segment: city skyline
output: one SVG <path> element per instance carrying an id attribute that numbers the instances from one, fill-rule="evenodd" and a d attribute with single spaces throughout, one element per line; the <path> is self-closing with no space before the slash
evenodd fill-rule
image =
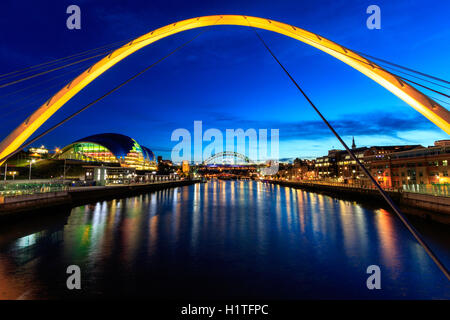
<path id="1" fill-rule="evenodd" d="M 171 149 L 177 142 L 170 142 L 170 134 L 177 128 L 191 129 L 194 120 L 202 120 L 206 128 L 231 129 L 266 128 L 280 129 L 280 158 L 313 158 L 326 154 L 327 150 L 342 147 L 291 84 L 251 32 L 241 27 L 221 26 L 213 28 L 152 70 L 41 140 L 38 144 L 61 147 L 77 138 L 103 132 L 116 132 L 134 136 L 163 157 L 169 158 Z M 319 108 L 349 144 L 353 135 L 359 146 L 409 144 L 432 145 L 435 140 L 446 139 L 448 135 L 376 83 L 329 56 L 295 41 L 263 30 L 262 35 L 274 49 L 298 81 L 303 85 Z M 287 22 L 323 35 L 352 49 L 368 53 L 445 78 L 444 70 L 449 63 L 445 57 L 449 44 L 439 40 L 447 36 L 448 30 L 440 27 L 444 22 L 423 12 L 432 11 L 432 6 L 423 7 L 422 1 L 397 3 L 379 2 L 383 12 L 382 30 L 369 30 L 365 27 L 367 5 L 356 2 L 351 6 L 322 1 L 320 13 L 307 4 L 303 4 L 291 13 L 286 3 L 256 9 L 250 3 L 239 9 L 250 14 Z M 9 71 L 140 34 L 174 21 L 194 16 L 234 11 L 216 4 L 201 10 L 183 7 L 182 14 L 171 12 L 164 6 L 152 10 L 142 2 L 143 10 L 125 8 L 113 1 L 108 7 L 81 3 L 84 18 L 81 31 L 73 31 L 56 27 L 65 21 L 66 16 L 59 13 L 46 25 L 38 22 L 39 12 L 24 13 L 9 3 L 11 15 L 4 21 L 18 27 L 17 34 L 28 33 L 27 46 L 6 34 L 1 54 L 2 70 Z M 79 94 L 54 116 L 46 127 L 84 105 L 196 34 L 195 29 L 162 40 L 121 62 Z M 32 111 L 56 91 L 59 87 L 47 89 L 40 101 L 5 117 L 0 133 L 3 138 Z M 3 89 L 6 94 L 25 87 L 27 83 Z M 39 9 L 59 12 L 58 5 L 43 5 Z M 401 24 L 392 17 L 401 12 Z M 11 61 L 11 52 L 22 58 Z M 2 98 L 1 105 L 9 104 L 8 98 Z M 34 23 L 38 24 L 34 31 L 28 27 Z M 409 32 L 405 32 L 405 25 L 411 26 Z M 52 47 L 46 46 L 51 36 Z M 445 9 L 432 14 L 444 14 Z M 401 11 L 408 6 L 408 14 Z M 430 28 L 438 31 L 430 33 Z"/>

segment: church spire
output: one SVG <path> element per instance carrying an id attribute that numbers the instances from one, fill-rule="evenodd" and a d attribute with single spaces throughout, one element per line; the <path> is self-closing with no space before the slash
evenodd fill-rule
<path id="1" fill-rule="evenodd" d="M 356 147 L 354 136 L 352 138 L 352 149 L 355 149 Z"/>

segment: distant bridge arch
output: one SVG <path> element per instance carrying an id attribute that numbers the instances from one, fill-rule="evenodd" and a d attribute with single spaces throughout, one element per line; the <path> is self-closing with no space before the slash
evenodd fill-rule
<path id="1" fill-rule="evenodd" d="M 220 152 L 213 155 L 205 160 L 204 160 L 203 164 L 206 165 L 210 164 L 214 164 L 214 160 L 227 157 L 232 157 L 240 159 L 245 163 L 247 164 L 251 164 L 252 162 L 248 157 L 244 155 L 237 152 L 227 151 L 223 151 L 225 152 Z"/>
<path id="2" fill-rule="evenodd" d="M 201 27 L 217 25 L 235 25 L 258 28 L 272 31 L 296 39 L 325 52 L 349 65 L 364 74 L 390 91 L 419 112 L 447 133 L 450 134 L 450 115 L 449 111 L 427 96 L 389 72 L 380 67 L 375 63 L 340 45 L 318 35 L 291 25 L 268 19 L 239 15 L 216 15 L 188 19 L 174 23 L 152 31 L 129 42 L 102 59 L 71 81 L 47 101 L 5 138 L 0 144 L 0 158 L 5 157 L 18 148 L 45 122 L 70 99 L 100 75 L 120 61 L 136 51 L 148 45 L 161 39 L 180 32 Z"/>

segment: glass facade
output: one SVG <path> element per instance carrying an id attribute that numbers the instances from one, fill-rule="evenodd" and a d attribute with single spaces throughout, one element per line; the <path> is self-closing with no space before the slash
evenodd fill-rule
<path id="1" fill-rule="evenodd" d="M 127 167 L 134 168 L 138 170 L 156 170 L 156 164 L 153 153 L 150 149 L 140 146 L 135 140 L 123 135 L 115 134 L 100 134 L 83 139 L 65 147 L 54 157 L 58 159 L 68 159 L 86 162 L 99 162 L 109 164 L 120 164 L 121 167 Z"/>
<path id="2" fill-rule="evenodd" d="M 69 159 L 78 160 L 86 162 L 96 162 L 115 163 L 119 162 L 117 158 L 106 148 L 98 144 L 92 143 L 75 143 L 65 148 L 64 148 L 58 156 L 58 159 Z"/>

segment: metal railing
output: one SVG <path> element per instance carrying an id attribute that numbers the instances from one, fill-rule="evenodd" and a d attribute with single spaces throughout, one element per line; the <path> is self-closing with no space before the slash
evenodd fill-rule
<path id="1" fill-rule="evenodd" d="M 406 185 L 403 185 L 403 187 L 402 191 L 405 192 L 417 193 L 424 194 L 428 194 L 436 196 L 439 196 L 450 197 L 450 184 L 410 184 Z"/>
<path id="2" fill-rule="evenodd" d="M 343 183 L 334 181 L 314 180 L 304 180 L 284 179 L 278 179 L 273 181 L 296 183 L 314 185 L 322 185 L 338 187 L 346 188 L 374 190 L 377 190 L 375 186 L 371 185 L 367 185 L 359 183 Z M 384 187 L 383 185 L 383 189 L 387 191 L 395 192 L 399 192 L 402 191 L 396 188 L 388 187 Z"/>
<path id="3" fill-rule="evenodd" d="M 36 180 L 27 181 L 16 181 L 0 182 L 0 196 L 2 198 L 36 194 L 51 193 L 89 187 L 101 187 L 103 186 L 96 185 L 94 181 L 83 183 L 86 181 L 76 181 L 68 180 L 64 181 L 60 180 Z M 128 181 L 125 183 L 117 184 L 107 184 L 106 186 L 134 185 L 153 184 L 174 181 L 178 181 L 184 179 L 176 175 L 152 175 L 151 178 L 145 179 L 138 179 L 135 181 Z"/>
<path id="4" fill-rule="evenodd" d="M 7 183 L 0 183 L 0 196 L 6 197 L 35 194 L 40 193 L 46 193 L 53 192 L 66 191 L 68 186 L 63 183 L 57 183 L 47 182 L 41 183 L 39 182 L 35 183 L 31 182 L 25 183 L 14 183 L 11 182 Z"/>
<path id="5" fill-rule="evenodd" d="M 384 190 L 392 192 L 409 192 L 414 193 L 427 194 L 437 196 L 441 196 L 450 197 L 450 184 L 409 184 L 407 185 L 403 185 L 401 188 L 383 187 Z M 339 187 L 346 188 L 356 188 L 361 189 L 376 190 L 375 186 L 369 185 L 365 185 L 357 183 L 342 183 L 333 181 L 315 180 L 305 180 L 283 179 L 277 179 L 273 181 L 305 184 L 314 185 L 322 185 Z"/>

